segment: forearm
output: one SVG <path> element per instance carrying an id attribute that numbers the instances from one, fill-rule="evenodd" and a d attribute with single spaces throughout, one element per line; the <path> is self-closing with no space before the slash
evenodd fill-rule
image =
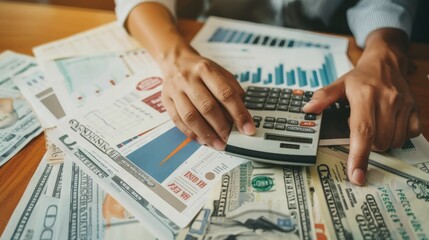
<path id="1" fill-rule="evenodd" d="M 126 26 L 130 33 L 145 47 L 158 63 L 172 57 L 176 57 L 184 51 L 193 51 L 187 42 L 182 38 L 177 29 L 173 18 L 170 12 L 163 6 L 157 3 L 148 3 L 150 2 L 141 4 L 132 10 L 126 22 Z"/>

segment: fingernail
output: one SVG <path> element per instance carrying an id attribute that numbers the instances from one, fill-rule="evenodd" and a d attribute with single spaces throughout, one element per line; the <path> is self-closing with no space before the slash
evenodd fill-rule
<path id="1" fill-rule="evenodd" d="M 213 144 L 214 148 L 221 151 L 222 149 L 223 151 L 225 147 L 225 143 L 222 141 L 218 139 L 217 139 L 215 140 L 214 140 Z"/>
<path id="2" fill-rule="evenodd" d="M 254 124 L 250 123 L 252 122 L 248 122 L 243 125 L 243 130 L 246 135 L 251 135 L 255 134 L 255 129 L 256 131 Z"/>
<path id="3" fill-rule="evenodd" d="M 358 185 L 364 185 L 365 183 L 365 174 L 363 170 L 359 168 L 355 168 L 352 174 L 352 178 L 354 183 Z"/>

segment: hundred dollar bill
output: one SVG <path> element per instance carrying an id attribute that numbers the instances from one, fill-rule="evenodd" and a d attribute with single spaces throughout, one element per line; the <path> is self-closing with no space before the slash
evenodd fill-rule
<path id="1" fill-rule="evenodd" d="M 120 175 L 114 173 L 114 169 L 100 160 L 100 156 L 89 152 L 82 148 L 74 141 L 66 135 L 57 130 L 53 130 L 51 135 L 54 139 L 54 143 L 63 150 L 67 158 L 71 159 L 75 163 L 94 181 L 105 191 L 111 195 L 115 199 L 119 199 L 122 205 L 126 209 L 130 209 L 134 216 L 145 226 L 150 226 L 149 231 L 160 239 L 172 239 L 180 228 L 157 209 L 143 197 L 140 190 L 135 188 L 129 184 L 129 180 Z M 66 177 L 66 185 L 70 186 L 73 182 L 77 189 L 79 185 L 79 179 L 80 173 L 75 169 L 74 176 L 76 179 L 72 181 L 72 177 Z M 78 199 L 70 199 L 70 203 L 65 203 L 66 206 L 78 205 Z M 76 227 L 79 226 L 79 219 L 78 218 L 68 223 Z M 76 234 L 75 229 L 69 230 L 70 226 L 63 231 L 67 232 L 71 231 Z M 73 192 L 70 192 L 70 198 L 73 198 Z M 150 184 L 149 179 L 144 180 Z M 69 215 L 70 212 L 64 214 Z M 87 179 L 83 181 L 89 181 Z"/>
<path id="2" fill-rule="evenodd" d="M 309 194 L 306 175 L 304 168 L 275 167 L 248 162 L 243 164 L 222 176 L 222 180 L 211 192 L 210 198 L 195 219 L 191 222 L 189 226 L 181 231 L 177 239 L 294 239 L 315 239 L 312 217 L 309 200 Z"/>
<path id="3" fill-rule="evenodd" d="M 41 161 L 38 167 L 15 210 L 8 223 L 1 239 L 58 239 L 59 233 L 59 218 L 60 200 L 62 192 L 62 182 L 63 164 L 51 165 L 47 163 L 46 154 Z"/>
<path id="4" fill-rule="evenodd" d="M 145 240 L 156 239 L 149 231 L 147 226 L 142 224 L 114 198 L 102 190 L 99 185 L 95 183 L 91 177 L 80 169 L 76 164 L 71 162 L 71 159 L 66 159 L 64 169 L 63 184 L 65 191 L 61 198 L 61 207 L 60 212 L 61 220 L 60 231 L 62 234 L 62 239 L 106 239 L 140 239 L 144 238 Z"/>
<path id="5" fill-rule="evenodd" d="M 428 174 L 429 174 L 429 143 L 422 134 L 420 136 L 407 140 L 404 145 L 400 148 L 395 149 L 391 149 L 388 153 L 394 157 L 404 161 L 409 164 L 415 167 Z"/>
<path id="6" fill-rule="evenodd" d="M 305 168 L 307 177 L 307 183 L 309 187 L 309 202 L 311 206 L 314 225 L 316 237 L 316 239 L 321 240 L 325 240 L 330 239 L 325 225 L 326 225 L 321 212 L 320 209 L 320 204 L 318 199 L 315 195 L 315 191 L 309 168 Z"/>
<path id="7" fill-rule="evenodd" d="M 21 54 L 17 54 L 10 51 L 7 51 L 0 54 L 0 167 L 4 164 L 11 158 L 29 142 L 35 137 L 39 135 L 42 131 L 41 126 L 36 116 L 33 112 L 30 106 L 21 95 L 13 80 L 28 71 L 36 65 L 34 60 L 27 56 Z"/>
<path id="8" fill-rule="evenodd" d="M 365 186 L 358 186 L 351 184 L 347 177 L 346 170 L 347 153 L 341 149 L 334 149 L 320 148 L 316 165 L 310 168 L 311 176 L 317 197 L 320 203 L 320 208 L 330 236 L 335 239 L 428 239 L 429 235 L 428 213 L 429 199 L 429 177 L 401 161 L 394 161 L 381 155 L 371 154 L 367 174 L 367 181 Z"/>

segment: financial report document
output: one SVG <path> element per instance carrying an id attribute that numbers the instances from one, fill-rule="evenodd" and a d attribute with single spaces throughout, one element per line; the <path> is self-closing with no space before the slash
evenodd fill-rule
<path id="1" fill-rule="evenodd" d="M 133 76 L 138 76 L 148 71 L 157 71 L 158 67 L 147 51 L 142 49 L 107 53 L 92 55 L 64 58 L 46 61 L 43 64 L 47 78 L 52 80 L 51 85 L 62 103 L 67 114 L 71 114 L 88 103 L 88 98 L 102 95 L 106 90 L 115 86 L 121 82 L 126 81 Z"/>
<path id="2" fill-rule="evenodd" d="M 333 52 L 337 52 L 347 53 L 348 39 L 346 38 L 311 32 L 303 30 L 271 26 L 264 24 L 252 23 L 243 21 L 210 16 L 207 20 L 202 28 L 193 39 L 191 43 L 194 47 L 201 44 L 224 43 L 231 45 L 244 46 L 261 46 L 269 48 L 312 48 L 329 50 Z"/>

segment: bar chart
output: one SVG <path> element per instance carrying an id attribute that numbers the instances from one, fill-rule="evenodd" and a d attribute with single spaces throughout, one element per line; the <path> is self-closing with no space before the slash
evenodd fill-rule
<path id="1" fill-rule="evenodd" d="M 256 33 L 257 32 L 244 31 L 236 29 L 231 28 L 217 27 L 211 36 L 209 37 L 208 42 L 215 43 L 229 43 L 244 44 L 253 45 L 274 47 L 289 48 L 302 47 L 313 48 L 330 49 L 330 46 L 326 44 L 308 41 L 304 41 L 291 38 L 286 38 L 282 37 Z"/>
<path id="2" fill-rule="evenodd" d="M 242 84 L 267 85 L 282 87 L 294 87 L 316 89 L 328 85 L 337 79 L 338 76 L 332 53 L 324 54 L 323 61 L 320 67 L 314 68 L 305 68 L 300 66 L 290 67 L 286 67 L 282 62 L 270 68 L 263 66 L 256 67 L 256 69 L 238 72 L 234 73 L 235 78 Z"/>

